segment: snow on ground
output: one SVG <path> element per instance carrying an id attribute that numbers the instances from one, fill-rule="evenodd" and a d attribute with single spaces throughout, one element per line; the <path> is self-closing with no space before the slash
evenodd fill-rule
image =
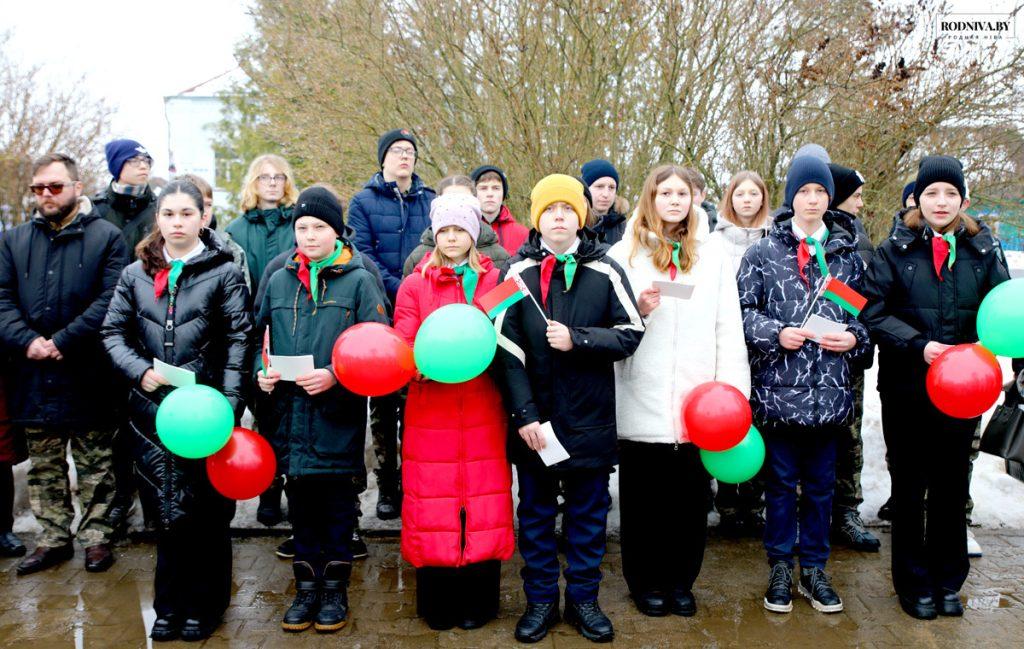
<path id="1" fill-rule="evenodd" d="M 987 528 L 1011 528 L 1024 529 L 1024 484 L 1005 474 L 1004 460 L 982 453 L 975 463 L 971 491 L 975 503 L 973 522 Z M 862 431 L 864 447 L 864 466 L 862 481 L 865 503 L 860 509 L 866 523 L 880 523 L 876 512 L 889 496 L 890 480 L 885 465 L 885 447 L 881 428 L 879 396 L 875 389 L 877 361 L 866 377 L 865 410 Z M 374 515 L 377 498 L 376 478 L 370 470 L 368 489 L 361 496 L 363 516 L 359 524 L 365 530 L 399 530 L 401 521 L 381 521 Z M 28 461 L 15 468 L 16 492 L 16 510 L 21 512 L 15 523 L 15 532 L 38 532 L 39 528 L 29 510 L 25 484 Z M 258 499 L 240 503 L 233 525 L 242 528 L 263 528 L 255 519 Z M 608 529 L 615 531 L 619 525 L 617 473 L 613 473 L 609 479 L 613 499 Z M 375 461 L 368 433 L 365 456 L 368 468 L 374 466 Z M 1004 371 L 1004 382 L 1011 381 L 1012 375 L 1008 359 L 1000 358 Z M 141 528 L 141 513 L 136 510 L 132 527 Z M 711 514 L 711 524 L 717 524 L 717 515 Z M 248 414 L 242 425 L 252 425 Z M 987 423 L 991 410 L 983 419 L 983 425 Z M 513 495 L 518 490 L 514 484 Z"/>

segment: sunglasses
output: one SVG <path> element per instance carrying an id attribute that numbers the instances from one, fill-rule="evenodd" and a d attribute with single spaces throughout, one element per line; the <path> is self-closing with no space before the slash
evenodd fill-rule
<path id="1" fill-rule="evenodd" d="M 51 195 L 56 196 L 63 192 L 64 187 L 69 187 L 74 185 L 76 183 L 56 183 L 40 184 L 34 184 L 29 186 L 29 188 L 35 196 L 42 196 L 45 190 L 49 190 Z"/>

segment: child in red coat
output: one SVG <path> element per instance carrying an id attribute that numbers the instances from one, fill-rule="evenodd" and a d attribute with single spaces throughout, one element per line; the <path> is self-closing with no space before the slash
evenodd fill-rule
<path id="1" fill-rule="evenodd" d="M 511 558 L 514 548 L 510 466 L 506 456 L 506 420 L 499 391 L 490 376 L 485 373 L 463 384 L 445 384 L 422 379 L 410 384 L 406 409 L 402 456 L 403 501 L 401 547 L 403 557 L 417 568 L 417 611 L 433 630 L 478 628 L 497 615 L 499 601 L 500 561 Z M 481 212 L 478 201 L 472 196 L 452 195 L 435 198 L 429 215 L 437 246 L 402 283 L 396 298 L 395 327 L 411 345 L 424 318 L 447 304 L 470 304 L 496 286 L 498 271 L 488 257 L 480 255 L 475 246 L 480 229 Z"/>

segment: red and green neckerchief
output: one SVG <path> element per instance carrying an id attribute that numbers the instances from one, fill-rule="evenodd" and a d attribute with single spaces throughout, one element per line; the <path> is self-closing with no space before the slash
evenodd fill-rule
<path id="1" fill-rule="evenodd" d="M 564 263 L 563 269 L 566 286 L 565 292 L 568 292 L 571 288 L 577 268 L 577 261 L 575 257 L 571 252 L 564 254 L 551 254 L 545 257 L 541 262 L 540 275 L 540 284 L 542 303 L 545 306 L 556 261 Z"/>
<path id="2" fill-rule="evenodd" d="M 299 263 L 297 274 L 301 284 L 306 288 L 308 295 L 308 299 L 312 299 L 315 305 L 318 300 L 319 274 L 323 269 L 332 265 L 337 262 L 341 255 L 344 247 L 340 240 L 335 243 L 334 252 L 326 258 L 320 261 L 314 262 L 301 252 L 297 250 L 296 258 L 298 259 Z"/>

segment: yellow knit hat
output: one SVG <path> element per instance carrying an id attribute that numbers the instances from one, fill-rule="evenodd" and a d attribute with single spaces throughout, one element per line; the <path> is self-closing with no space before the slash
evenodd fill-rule
<path id="1" fill-rule="evenodd" d="M 547 207 L 556 202 L 564 202 L 569 204 L 577 215 L 580 229 L 584 227 L 587 214 L 587 203 L 584 196 L 582 183 L 575 178 L 564 174 L 553 174 L 545 177 L 536 184 L 531 193 L 531 204 L 530 213 L 532 227 L 539 230 L 539 221 L 542 214 Z"/>

